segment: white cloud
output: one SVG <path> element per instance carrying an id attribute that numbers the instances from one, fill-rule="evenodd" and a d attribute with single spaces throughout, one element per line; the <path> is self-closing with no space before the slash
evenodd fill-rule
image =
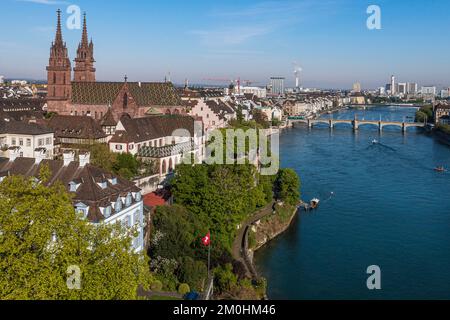
<path id="1" fill-rule="evenodd" d="M 69 3 L 65 1 L 51 0 L 17 0 L 15 1 L 23 2 L 27 2 L 39 4 L 50 5 L 63 4 L 67 4 Z"/>

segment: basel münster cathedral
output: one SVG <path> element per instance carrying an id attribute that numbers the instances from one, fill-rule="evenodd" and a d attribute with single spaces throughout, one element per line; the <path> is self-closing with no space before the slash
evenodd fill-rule
<path id="1" fill-rule="evenodd" d="M 47 100 L 48 112 L 53 112 L 63 115 L 82 115 L 89 116 L 100 121 L 106 118 L 117 121 L 124 114 L 128 114 L 134 118 L 157 114 L 184 114 L 185 110 L 173 84 L 169 82 L 150 83 L 140 82 L 128 82 L 126 76 L 124 82 L 96 82 L 96 70 L 94 66 L 94 42 L 88 40 L 88 36 L 86 20 L 86 15 L 84 15 L 82 38 L 77 50 L 73 78 L 71 65 L 66 44 L 63 40 L 61 24 L 61 11 L 58 9 L 57 20 L 57 27 L 55 39 L 51 46 L 49 64 L 47 68 L 48 80 L 48 93 Z"/>

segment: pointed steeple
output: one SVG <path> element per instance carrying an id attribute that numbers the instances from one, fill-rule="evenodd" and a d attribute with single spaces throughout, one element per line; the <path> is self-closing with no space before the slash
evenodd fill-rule
<path id="1" fill-rule="evenodd" d="M 61 25 L 61 11 L 59 8 L 57 11 L 57 27 L 55 39 L 55 45 L 59 45 L 63 46 L 62 30 Z"/>
<path id="2" fill-rule="evenodd" d="M 47 69 L 48 92 L 47 99 L 49 102 L 56 101 L 63 101 L 69 99 L 71 94 L 71 87 L 70 83 L 71 73 L 71 63 L 68 55 L 68 51 L 65 43 L 63 40 L 61 22 L 61 10 L 58 9 L 57 14 L 57 24 L 55 40 L 52 44 L 50 51 L 49 63 Z"/>
<path id="3" fill-rule="evenodd" d="M 86 18 L 86 13 L 84 13 L 83 30 L 81 44 L 82 47 L 86 47 L 86 49 L 89 45 L 88 40 L 87 23 Z"/>
<path id="4" fill-rule="evenodd" d="M 88 37 L 87 24 L 86 13 L 84 13 L 83 26 L 82 37 L 77 50 L 77 56 L 75 60 L 76 64 L 74 70 L 74 80 L 84 82 L 95 82 L 95 74 L 94 61 L 95 63 L 94 54 L 94 45 L 92 39 L 89 43 Z"/>

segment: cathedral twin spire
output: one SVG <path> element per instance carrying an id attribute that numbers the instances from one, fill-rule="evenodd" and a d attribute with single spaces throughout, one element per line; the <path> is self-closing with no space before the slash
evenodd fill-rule
<path id="1" fill-rule="evenodd" d="M 94 46 L 92 40 L 88 43 L 88 37 L 86 15 L 84 13 L 83 22 L 82 38 L 77 50 L 77 56 L 75 60 L 74 75 L 73 81 L 91 82 L 95 82 L 94 53 Z M 52 44 L 50 56 L 49 66 L 47 69 L 50 74 L 51 70 L 53 73 L 48 75 L 54 79 L 54 71 L 63 71 L 67 72 L 69 68 L 69 75 L 68 77 L 70 80 L 71 66 L 66 45 L 63 40 L 61 22 L 61 10 L 57 10 L 57 24 L 55 40 Z M 66 74 L 64 77 L 64 84 L 66 84 Z M 65 70 L 61 70 L 62 67 Z"/>

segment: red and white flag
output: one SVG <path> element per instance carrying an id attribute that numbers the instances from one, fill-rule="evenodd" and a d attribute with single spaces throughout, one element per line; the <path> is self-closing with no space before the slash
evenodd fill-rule
<path id="1" fill-rule="evenodd" d="M 208 232 L 208 233 L 205 237 L 201 238 L 203 239 L 201 240 L 203 245 L 206 246 L 210 246 L 211 241 L 210 232 Z"/>

